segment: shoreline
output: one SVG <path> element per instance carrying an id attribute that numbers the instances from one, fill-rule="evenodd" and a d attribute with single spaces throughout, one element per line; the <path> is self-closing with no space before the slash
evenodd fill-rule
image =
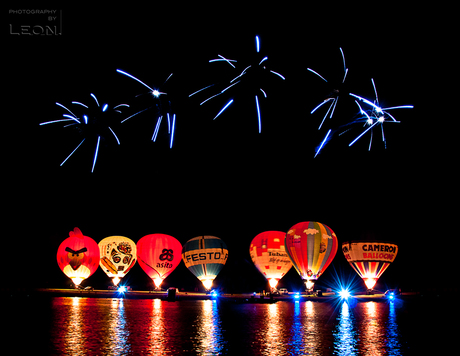
<path id="1" fill-rule="evenodd" d="M 168 291 L 129 291 L 122 293 L 115 290 L 93 290 L 89 291 L 73 289 L 45 288 L 36 288 L 38 289 L 26 290 L 14 293 L 1 292 L 2 297 L 19 297 L 41 296 L 56 297 L 75 297 L 90 298 L 133 299 L 159 299 L 172 301 L 191 300 L 203 300 L 216 299 L 224 301 L 230 301 L 238 303 L 274 303 L 278 301 L 307 301 L 328 302 L 335 301 L 341 298 L 334 293 L 323 293 L 323 296 L 315 296 L 302 294 L 296 299 L 293 293 L 285 295 L 268 295 L 262 296 L 259 294 L 247 293 L 221 294 L 217 297 L 201 292 L 190 292 L 178 291 L 173 295 L 168 296 Z M 358 294 L 350 297 L 358 302 L 363 301 L 388 301 L 387 297 L 383 294 L 374 294 L 372 295 Z M 403 293 L 397 296 L 397 299 L 413 299 L 421 296 L 417 293 Z"/>

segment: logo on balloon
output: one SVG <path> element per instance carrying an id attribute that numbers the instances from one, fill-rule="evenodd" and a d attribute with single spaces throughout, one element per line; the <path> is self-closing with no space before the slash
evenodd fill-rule
<path id="1" fill-rule="evenodd" d="M 167 260 L 168 261 L 173 261 L 174 258 L 173 253 L 173 249 L 163 249 L 162 252 L 159 257 L 160 260 L 163 261 Z"/>

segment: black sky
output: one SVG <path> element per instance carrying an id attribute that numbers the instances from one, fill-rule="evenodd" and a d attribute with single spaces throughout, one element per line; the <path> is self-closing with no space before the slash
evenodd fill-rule
<path id="1" fill-rule="evenodd" d="M 146 234 L 159 232 L 173 235 L 183 243 L 195 236 L 208 233 L 224 239 L 234 257 L 231 267 L 238 271 L 247 269 L 248 280 L 258 273 L 247 264 L 249 243 L 262 230 L 286 231 L 299 221 L 313 220 L 328 224 L 336 233 L 340 242 L 368 236 L 400 243 L 400 255 L 387 272 L 391 280 L 402 284 L 442 278 L 455 263 L 434 261 L 458 247 L 453 216 L 458 193 L 454 179 L 455 160 L 443 125 L 449 115 L 444 96 L 457 72 L 452 63 L 454 33 L 448 21 L 438 22 L 449 13 L 449 9 L 416 9 L 376 5 L 351 9 L 330 7 L 235 7 L 211 10 L 200 6 L 183 9 L 167 6 L 136 10 L 126 7 L 100 10 L 85 8 L 62 9 L 62 36 L 17 36 L 6 32 L 7 98 L 3 105 L 8 129 L 3 130 L 4 199 L 7 205 L 5 243 L 9 251 L 7 284 L 28 281 L 35 285 L 59 286 L 65 280 L 55 261 L 56 248 L 75 226 L 97 241 L 109 235 L 125 235 L 136 241 Z M 101 147 L 95 171 L 91 173 L 92 147 L 77 153 L 62 168 L 58 165 L 80 141 L 57 126 L 39 126 L 40 122 L 59 118 L 63 111 L 54 103 L 91 102 L 90 92 L 113 106 L 122 102 L 139 103 L 134 95 L 146 92 L 141 85 L 115 72 L 120 67 L 151 85 L 161 85 L 172 71 L 168 91 L 178 116 L 174 148 L 169 150 L 168 136 L 161 133 L 156 144 L 149 141 L 154 127 L 153 114 L 145 113 L 116 128 L 122 145 Z M 413 104 L 415 109 L 393 111 L 400 124 L 386 127 L 387 150 L 376 134 L 371 152 L 367 152 L 368 137 L 349 148 L 346 139 L 334 138 L 314 160 L 313 156 L 326 131 L 317 129 L 322 116 L 308 114 L 327 95 L 330 88 L 306 70 L 309 66 L 329 78 L 340 78 L 342 66 L 339 47 L 343 48 L 349 73 L 344 90 L 372 98 L 371 77 L 376 81 L 381 106 Z M 261 103 L 263 132 L 258 135 L 254 98 L 242 91 L 217 98 L 202 106 L 187 95 L 218 80 L 225 82 L 236 76 L 255 55 L 254 35 L 260 35 L 262 52 L 269 57 L 268 66 L 287 77 L 284 82 L 275 77 L 267 85 L 268 98 Z M 345 97 L 337 106 L 337 120 L 346 119 L 356 113 L 353 101 Z M 233 73 L 223 64 L 207 63 L 218 54 L 243 62 Z M 211 119 L 235 93 L 235 103 L 215 121 Z M 340 250 L 334 263 L 337 268 L 348 268 Z M 22 20 L 8 16 L 10 22 Z"/>

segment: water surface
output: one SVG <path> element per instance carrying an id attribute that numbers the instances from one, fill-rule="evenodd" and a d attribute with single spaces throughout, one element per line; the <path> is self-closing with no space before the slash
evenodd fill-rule
<path id="1" fill-rule="evenodd" d="M 441 304 L 434 308 L 426 308 L 430 303 L 415 303 L 407 305 L 401 301 L 393 303 L 371 301 L 356 303 L 292 302 L 282 301 L 271 304 L 242 304 L 213 300 L 186 300 L 171 302 L 158 299 L 148 300 L 58 297 L 11 303 L 10 320 L 6 341 L 16 346 L 17 354 L 30 354 L 38 351 L 42 354 L 71 355 L 209 355 L 396 355 L 414 354 L 431 349 L 441 352 L 450 342 L 451 328 L 446 332 L 439 332 L 446 324 L 436 324 L 444 321 L 446 304 Z"/>

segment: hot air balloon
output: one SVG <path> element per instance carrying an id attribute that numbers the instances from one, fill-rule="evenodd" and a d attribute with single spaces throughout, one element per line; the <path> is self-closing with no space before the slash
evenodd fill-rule
<path id="1" fill-rule="evenodd" d="M 273 290 L 276 289 L 278 282 L 289 270 L 292 266 L 291 260 L 286 252 L 284 242 L 286 233 L 277 231 L 267 231 L 259 234 L 252 240 L 249 251 L 252 260 L 257 269 L 262 273 L 269 282 L 270 286 Z"/>
<path id="2" fill-rule="evenodd" d="M 346 259 L 357 273 L 364 281 L 368 289 L 371 290 L 375 285 L 378 279 L 394 260 L 398 252 L 398 247 L 396 244 L 388 242 L 370 241 L 352 241 L 342 243 L 342 250 Z"/>
<path id="3" fill-rule="evenodd" d="M 207 290 L 211 290 L 213 281 L 226 263 L 228 256 L 228 250 L 226 245 L 220 238 L 213 236 L 198 236 L 187 241 L 183 247 L 182 252 L 182 258 L 186 266 L 203 284 Z"/>
<path id="4" fill-rule="evenodd" d="M 290 258 L 293 265 L 306 284 L 307 290 L 312 290 L 314 283 L 326 269 L 332 261 L 336 254 L 338 246 L 338 241 L 334 232 L 327 226 L 318 222 L 308 221 L 298 223 L 291 228 L 286 235 L 285 244 L 286 250 Z"/>
<path id="5" fill-rule="evenodd" d="M 100 265 L 101 269 L 111 278 L 113 278 L 113 282 L 115 286 L 119 283 L 120 279 L 124 277 L 136 263 L 137 257 L 136 251 L 137 251 L 135 242 L 128 238 L 123 236 L 111 236 L 105 238 L 99 242 L 100 256 L 101 254 Z"/>
<path id="6" fill-rule="evenodd" d="M 181 254 L 182 246 L 178 240 L 171 236 L 163 234 L 149 234 L 140 239 L 137 244 L 137 256 L 139 264 L 141 267 L 154 282 L 155 285 L 158 290 L 162 282 L 179 264 L 181 260 Z"/>
<path id="7" fill-rule="evenodd" d="M 69 237 L 62 242 L 59 247 L 57 253 L 57 261 L 60 268 L 73 282 L 77 286 L 85 279 L 92 275 L 98 269 L 100 258 L 100 254 L 98 244 L 92 238 L 83 235 L 79 228 L 74 228 L 74 230 L 69 233 Z"/>

